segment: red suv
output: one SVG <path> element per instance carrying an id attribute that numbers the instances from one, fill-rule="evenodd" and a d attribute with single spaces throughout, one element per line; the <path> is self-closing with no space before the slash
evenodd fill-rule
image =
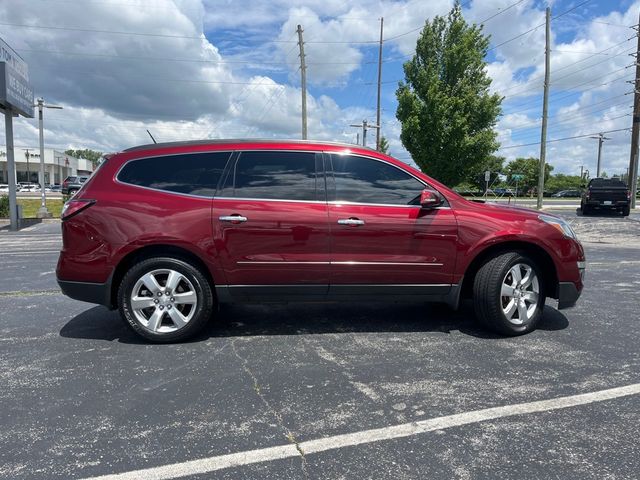
<path id="1" fill-rule="evenodd" d="M 530 210 L 468 201 L 438 182 L 403 163 L 378 152 L 353 145 L 305 141 L 207 141 L 146 145 L 126 150 L 107 159 L 65 206 L 62 216 L 63 243 L 56 276 L 63 292 L 72 298 L 119 309 L 125 322 L 143 337 L 156 342 L 180 341 L 196 333 L 210 320 L 218 302 L 387 300 L 394 302 L 427 301 L 444 302 L 456 309 L 462 298 L 473 298 L 477 317 L 491 329 L 510 336 L 532 331 L 541 318 L 546 297 L 558 298 L 558 308 L 574 306 L 583 288 L 585 254 L 569 224 L 559 217 Z"/>

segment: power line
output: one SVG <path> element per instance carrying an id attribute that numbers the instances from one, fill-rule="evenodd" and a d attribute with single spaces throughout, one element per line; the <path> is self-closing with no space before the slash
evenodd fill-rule
<path id="1" fill-rule="evenodd" d="M 512 4 L 502 9 L 499 9 L 499 11 L 493 15 L 479 22 L 481 25 L 492 19 L 504 13 L 511 8 L 516 6 L 521 3 L 527 0 L 518 0 Z M 422 26 L 407 31 L 403 33 L 392 36 L 384 39 L 383 41 L 386 42 L 405 36 L 420 30 L 424 28 L 424 25 L 420 25 Z M 460 6 L 463 7 L 471 3 L 470 1 Z"/>
<path id="2" fill-rule="evenodd" d="M 628 131 L 630 128 L 623 128 L 619 129 L 592 133 L 561 138 L 557 139 L 547 140 L 546 143 L 550 143 L 564 141 L 568 140 L 588 137 L 593 135 L 597 135 L 600 133 L 613 133 L 623 131 Z M 533 142 L 533 143 L 510 145 L 505 147 L 501 147 L 500 150 L 530 146 L 540 145 L 541 142 Z"/>
<path id="3" fill-rule="evenodd" d="M 511 4 L 493 15 L 479 22 L 481 24 L 483 24 L 504 13 L 510 9 L 522 3 L 527 0 L 520 0 L 516 2 L 512 4 Z"/>
<path id="4" fill-rule="evenodd" d="M 595 52 L 588 57 L 572 62 L 564 66 L 554 70 L 556 72 L 561 71 L 588 60 L 594 56 L 601 54 L 630 41 L 636 37 L 631 37 L 627 39 L 614 45 L 597 52 Z M 537 75 L 537 76 L 530 78 L 526 81 L 524 85 L 532 82 L 535 80 L 542 79 L 544 75 Z M 631 49 L 627 49 L 614 55 L 614 56 L 623 55 L 632 50 Z M 512 96 L 520 94 L 518 93 L 529 91 L 529 89 L 525 89 L 505 97 L 506 98 Z M 502 91 L 505 92 L 519 87 L 520 86 L 516 85 Z M 600 63 L 596 63 L 586 67 L 582 70 L 589 68 Z"/>
<path id="5" fill-rule="evenodd" d="M 545 25 L 545 22 L 543 22 L 538 25 L 503 42 L 488 49 L 487 52 L 494 50 L 523 36 L 536 30 L 541 27 Z M 565 15 L 590 2 L 592 0 L 584 0 L 584 1 L 573 7 L 567 10 L 562 13 L 552 17 L 551 19 L 554 20 L 560 18 Z"/>
<path id="6" fill-rule="evenodd" d="M 29 49 L 15 49 L 21 52 L 43 54 L 52 54 L 72 56 L 85 56 L 103 58 L 115 58 L 129 60 L 145 60 L 167 62 L 176 62 L 201 63 L 218 65 L 235 64 L 250 64 L 273 65 L 290 65 L 291 62 L 282 61 L 242 60 L 221 60 L 223 61 L 200 59 L 166 58 L 156 57 L 134 56 L 129 56 L 102 54 L 79 52 L 53 51 Z M 359 65 L 364 62 L 313 62 L 306 65 Z M 367 62 L 371 64 L 376 62 Z"/>
<path id="7" fill-rule="evenodd" d="M 92 29 L 65 27 L 23 24 L 19 24 L 4 22 L 0 22 L 0 25 L 5 26 L 33 29 L 40 29 L 83 32 L 84 33 L 94 33 L 151 37 L 183 39 L 207 40 L 204 34 L 197 36 L 178 35 L 154 33 L 107 30 Z M 378 44 L 379 40 L 363 41 L 322 41 L 318 40 L 304 43 L 323 44 Z M 292 41 L 286 40 L 269 40 L 268 43 L 292 43 Z"/>

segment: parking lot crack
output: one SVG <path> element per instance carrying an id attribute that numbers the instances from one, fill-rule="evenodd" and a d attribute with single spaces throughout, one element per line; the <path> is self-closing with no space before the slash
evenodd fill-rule
<path id="1" fill-rule="evenodd" d="M 305 478 L 310 478 L 308 473 L 305 453 L 295 435 L 285 424 L 281 415 L 271 404 L 268 399 L 264 396 L 259 380 L 249 366 L 247 359 L 240 354 L 236 347 L 236 338 L 231 343 L 231 345 L 234 355 L 238 358 L 245 373 L 248 375 L 252 382 L 253 389 L 260 400 L 266 407 L 268 412 L 274 417 L 279 427 L 283 430 L 285 438 L 292 444 L 293 444 L 300 455 L 302 472 Z"/>

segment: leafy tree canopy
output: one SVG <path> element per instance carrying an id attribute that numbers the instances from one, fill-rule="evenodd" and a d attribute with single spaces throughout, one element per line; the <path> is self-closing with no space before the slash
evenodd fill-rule
<path id="1" fill-rule="evenodd" d="M 387 154 L 389 154 L 389 144 L 386 138 L 387 137 L 381 136 L 380 138 L 380 142 L 378 150 L 382 153 Z"/>
<path id="2" fill-rule="evenodd" d="M 431 21 L 427 21 L 418 40 L 414 57 L 404 64 L 405 81 L 401 82 L 397 91 L 398 105 L 396 115 L 401 124 L 401 139 L 404 146 L 411 154 L 413 159 L 424 172 L 449 185 L 455 185 L 476 175 L 479 165 L 488 161 L 490 155 L 499 147 L 494 129 L 500 110 L 501 96 L 488 93 L 491 80 L 486 71 L 485 55 L 489 46 L 489 37 L 482 34 L 482 26 L 470 25 L 463 19 L 461 5 L 457 3 L 446 17 L 437 16 Z"/>
<path id="3" fill-rule="evenodd" d="M 78 158 L 83 158 L 91 161 L 95 166 L 101 157 L 102 157 L 103 153 L 89 149 L 69 149 L 64 152 L 68 155 Z"/>
<path id="4" fill-rule="evenodd" d="M 518 187 L 519 191 L 525 191 L 537 187 L 539 174 L 540 162 L 537 158 L 530 157 L 528 158 L 517 158 L 508 164 L 507 165 L 504 172 L 507 176 L 507 180 L 509 184 L 516 184 L 513 175 L 522 175 L 523 179 L 518 181 Z M 553 167 L 547 163 L 545 165 L 545 185 L 547 185 Z"/>

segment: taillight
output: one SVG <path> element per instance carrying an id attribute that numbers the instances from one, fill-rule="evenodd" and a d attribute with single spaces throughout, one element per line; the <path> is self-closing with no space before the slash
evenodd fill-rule
<path id="1" fill-rule="evenodd" d="M 89 207 L 95 204 L 96 202 L 95 200 L 81 199 L 72 199 L 65 203 L 61 213 L 61 220 L 64 221 L 78 214 Z"/>

